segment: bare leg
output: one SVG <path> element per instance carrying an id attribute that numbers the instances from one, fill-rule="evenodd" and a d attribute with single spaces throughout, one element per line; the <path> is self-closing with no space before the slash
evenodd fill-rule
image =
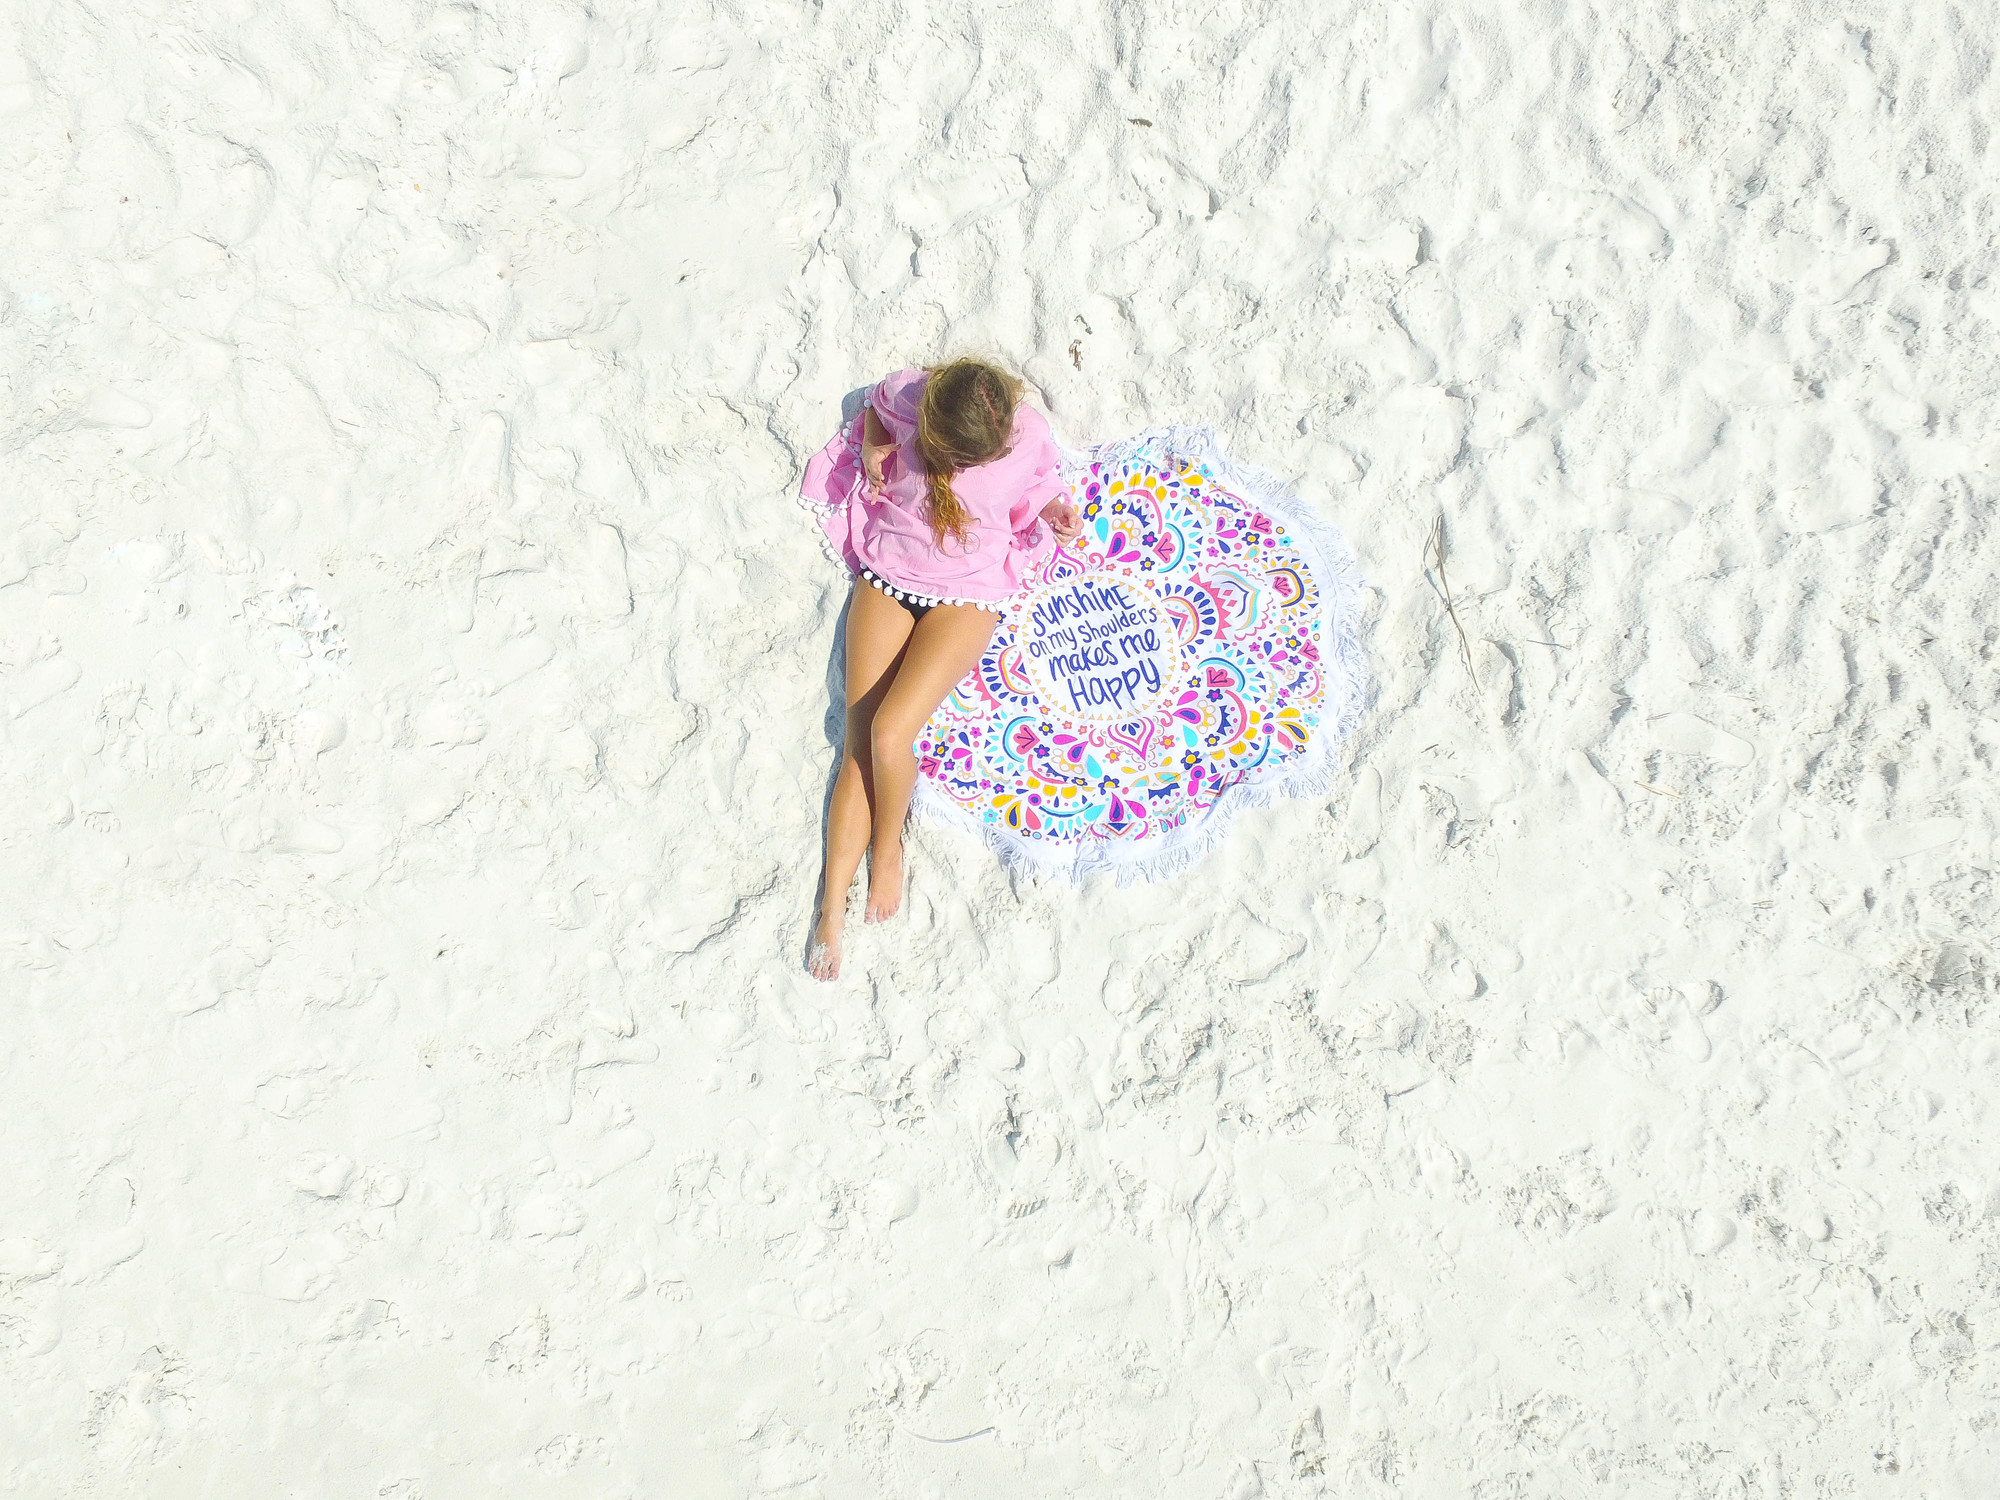
<path id="1" fill-rule="evenodd" d="M 1000 619 L 998 614 L 965 605 L 937 605 L 917 623 L 892 682 L 873 714 L 870 750 L 873 764 L 874 826 L 866 920 L 879 921 L 897 913 L 902 895 L 903 828 L 917 773 L 913 742 L 944 697 L 980 660 Z"/>
<path id="2" fill-rule="evenodd" d="M 814 977 L 828 981 L 838 975 L 847 895 L 870 837 L 874 797 L 870 752 L 872 717 L 888 689 L 911 636 L 912 620 L 907 610 L 875 588 L 857 579 L 852 592 L 846 630 L 846 725 L 842 756 L 828 812 L 821 908 L 807 963 Z"/>

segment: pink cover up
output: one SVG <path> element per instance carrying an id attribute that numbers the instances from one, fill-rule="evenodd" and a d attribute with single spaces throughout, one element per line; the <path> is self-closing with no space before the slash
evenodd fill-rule
<path id="1" fill-rule="evenodd" d="M 927 372 L 904 368 L 885 377 L 869 392 L 868 403 L 896 446 L 883 459 L 883 484 L 871 492 L 861 460 L 865 410 L 808 462 L 800 495 L 819 520 L 831 549 L 849 568 L 897 595 L 921 604 L 958 603 L 993 606 L 1014 595 L 1033 566 L 1049 556 L 1054 539 L 1038 518 L 1043 506 L 1069 493 L 1046 419 L 1024 402 L 1015 415 L 1010 451 L 989 463 L 957 472 L 951 485 L 970 517 L 966 543 L 935 538 L 928 520 L 928 481 L 915 444 L 918 405 Z"/>

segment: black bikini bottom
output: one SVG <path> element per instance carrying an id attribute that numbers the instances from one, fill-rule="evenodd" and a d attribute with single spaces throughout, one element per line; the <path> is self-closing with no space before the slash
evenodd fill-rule
<path id="1" fill-rule="evenodd" d="M 989 602 L 964 599 L 923 599 L 884 581 L 866 569 L 860 572 L 861 579 L 897 603 L 911 615 L 913 623 L 921 620 L 937 603 L 969 604 L 996 614 L 1001 612 L 1001 606 Z"/>

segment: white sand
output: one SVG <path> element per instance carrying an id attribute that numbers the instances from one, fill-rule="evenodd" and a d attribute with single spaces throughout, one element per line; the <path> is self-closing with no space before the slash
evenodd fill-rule
<path id="1" fill-rule="evenodd" d="M 2000 110 L 1989 5 L 1454 7 L 1285 3 L 529 5 L 21 1 L 0 13 L 0 1153 L 0 1492 L 46 1496 L 1480 1496 L 1803 1497 L 1989 1494 L 2000 1436 L 1995 836 Z M 1067 441 L 1205 419 L 1346 527 L 1369 575 L 1379 697 L 1336 798 L 1249 814 L 1197 879 L 1133 890 L 1014 887 L 969 837 L 919 830 L 906 921 L 853 934 L 848 978 L 823 991 L 800 974 L 832 739 L 830 651 L 845 589 L 792 507 L 797 472 L 851 390 L 894 365 L 969 346 L 1021 356 Z M 1473 673 L 1420 566 L 1441 512 Z"/>

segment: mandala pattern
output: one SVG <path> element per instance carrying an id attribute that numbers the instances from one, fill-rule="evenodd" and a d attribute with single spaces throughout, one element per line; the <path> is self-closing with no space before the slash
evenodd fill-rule
<path id="1" fill-rule="evenodd" d="M 983 659 L 931 717 L 916 745 L 927 798 L 1030 850 L 1044 867 L 1072 854 L 1100 853 L 1107 842 L 1142 849 L 1207 817 L 1234 786 L 1263 780 L 1314 751 L 1328 705 L 1322 563 L 1304 539 L 1234 489 L 1217 466 L 1155 444 L 1091 460 L 1073 484 L 1084 521 L 1082 535 L 1047 561 L 1012 601 Z M 1353 684 L 1336 680 L 1336 699 L 1351 697 Z"/>

